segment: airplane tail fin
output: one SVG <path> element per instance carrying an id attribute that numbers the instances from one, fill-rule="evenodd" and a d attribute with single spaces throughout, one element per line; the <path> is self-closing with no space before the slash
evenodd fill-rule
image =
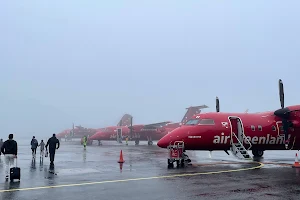
<path id="1" fill-rule="evenodd" d="M 186 107 L 187 111 L 184 116 L 181 122 L 183 124 L 185 123 L 191 118 L 195 115 L 198 114 L 200 114 L 201 110 L 201 109 L 208 108 L 208 106 L 204 105 L 200 105 L 202 106 L 192 106 L 188 108 L 187 109 Z"/>
<path id="2" fill-rule="evenodd" d="M 118 126 L 130 126 L 131 124 L 131 120 L 132 116 L 128 114 L 127 114 L 123 115 L 123 116 L 117 125 Z"/>

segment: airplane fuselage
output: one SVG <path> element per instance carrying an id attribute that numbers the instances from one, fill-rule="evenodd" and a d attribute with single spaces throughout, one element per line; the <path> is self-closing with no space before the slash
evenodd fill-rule
<path id="1" fill-rule="evenodd" d="M 229 150 L 232 143 L 237 143 L 239 139 L 246 148 L 260 150 L 281 150 L 285 149 L 285 137 L 282 125 L 282 119 L 274 114 L 273 110 L 269 112 L 257 113 L 215 113 L 205 113 L 195 116 L 188 122 L 165 136 L 158 142 L 158 146 L 165 148 L 176 141 L 183 141 L 186 150 Z M 289 120 L 293 123 L 293 127 L 289 127 L 288 132 L 289 142 L 288 149 L 300 149 L 300 110 L 300 105 L 287 107 L 292 111 Z M 238 134 L 242 132 L 244 134 Z"/>

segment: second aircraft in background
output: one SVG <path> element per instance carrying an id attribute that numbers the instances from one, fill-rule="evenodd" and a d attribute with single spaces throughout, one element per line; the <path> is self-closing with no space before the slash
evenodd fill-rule
<path id="1" fill-rule="evenodd" d="M 209 108 L 205 105 L 200 106 L 192 106 L 188 108 L 181 122 L 173 123 L 169 121 L 150 124 L 146 124 L 132 125 L 132 117 L 131 117 L 128 125 L 128 120 L 127 118 L 125 125 L 123 120 L 120 121 L 119 126 L 109 127 L 102 129 L 98 130 L 98 132 L 89 138 L 89 141 L 96 140 L 98 141 L 100 146 L 102 144 L 101 141 L 106 140 L 115 140 L 121 142 L 123 138 L 128 138 L 131 140 L 135 140 L 135 144 L 139 144 L 139 141 L 148 141 L 148 145 L 152 145 L 154 140 L 158 140 L 168 133 L 175 129 L 179 127 L 188 120 L 195 115 L 200 113 L 202 108 Z"/>

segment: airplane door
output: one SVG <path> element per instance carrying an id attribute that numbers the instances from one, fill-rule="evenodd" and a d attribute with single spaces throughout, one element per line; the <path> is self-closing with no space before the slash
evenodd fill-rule
<path id="1" fill-rule="evenodd" d="M 237 139 L 243 144 L 243 133 L 244 131 L 241 119 L 238 117 L 229 117 L 229 119 L 231 127 L 231 138 L 233 143 L 237 143 L 238 142 Z"/>
<path id="2" fill-rule="evenodd" d="M 117 141 L 120 142 L 122 141 L 122 130 L 123 129 L 119 128 L 117 130 Z"/>
<path id="3" fill-rule="evenodd" d="M 236 137 L 233 136 L 233 134 L 237 135 L 238 131 L 237 124 L 237 119 L 235 118 L 230 118 L 231 130 L 231 137 L 234 143 L 237 143 L 237 141 Z"/>
<path id="4" fill-rule="evenodd" d="M 290 149 L 290 150 L 294 148 L 294 145 L 296 140 L 296 136 L 294 131 L 295 131 L 293 127 L 289 127 L 288 130 L 288 137 L 290 141 L 288 145 L 288 149 Z M 286 140 L 284 132 L 283 127 L 282 121 L 277 121 L 276 124 L 277 131 L 278 135 L 277 137 L 283 136 L 284 138 L 284 140 Z"/>

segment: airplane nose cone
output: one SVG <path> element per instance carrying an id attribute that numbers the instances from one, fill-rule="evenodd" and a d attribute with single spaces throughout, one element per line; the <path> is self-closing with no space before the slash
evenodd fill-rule
<path id="1" fill-rule="evenodd" d="M 168 142 L 167 138 L 164 137 L 162 138 L 157 142 L 157 146 L 161 147 L 162 148 L 167 148 L 169 144 L 169 140 Z"/>

